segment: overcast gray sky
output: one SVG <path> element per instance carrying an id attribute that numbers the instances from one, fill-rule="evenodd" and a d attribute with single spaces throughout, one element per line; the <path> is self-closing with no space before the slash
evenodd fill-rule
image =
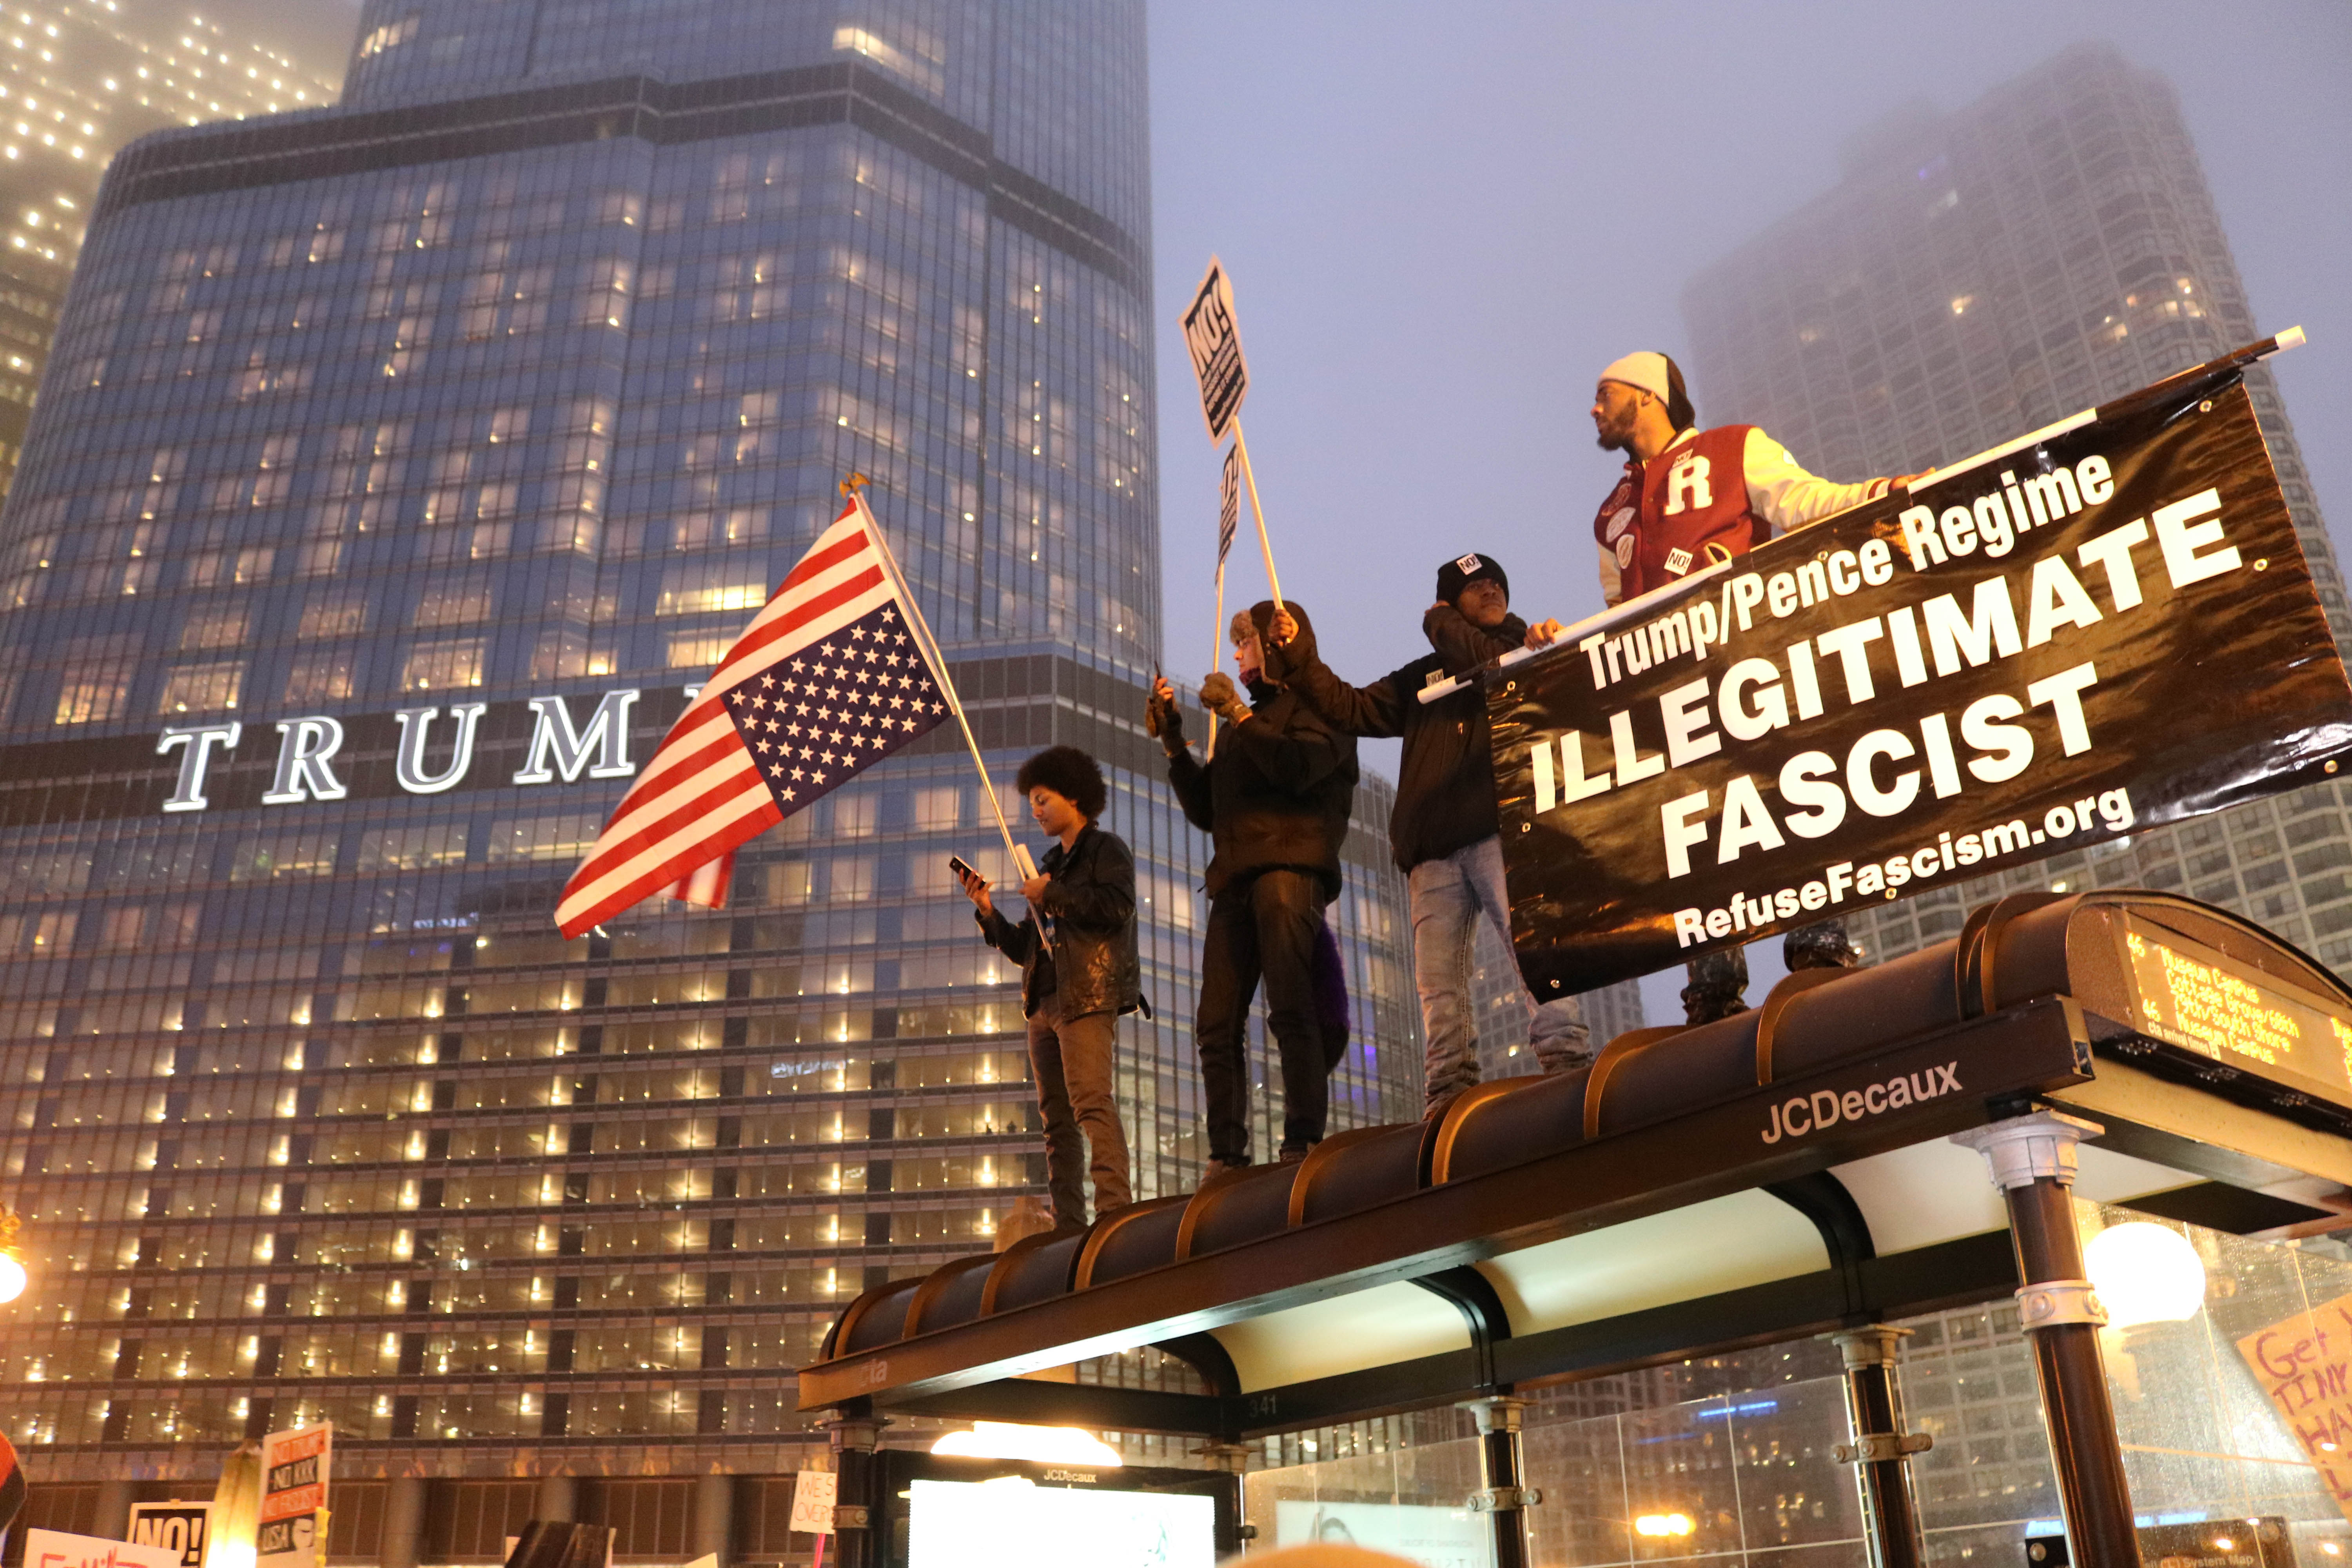
<path id="1" fill-rule="evenodd" d="M 1585 413 L 1597 367 L 1633 347 L 1685 350 L 1677 296 L 1694 272 L 1836 182 L 1840 143 L 1853 131 L 1911 100 L 1956 108 L 2081 39 L 2107 39 L 2175 83 L 2262 330 L 2305 324 L 2313 342 L 2274 363 L 2339 554 L 2352 543 L 2352 5 L 2344 4 L 1991 3 L 1601 6 L 1514 0 L 1159 0 L 1150 10 L 1166 633 L 1170 666 L 1197 679 L 1208 661 L 1218 472 L 1174 319 L 1213 251 L 1230 268 L 1254 382 L 1244 416 L 1284 588 L 1314 609 L 1327 657 L 1349 679 L 1368 681 L 1425 649 L 1417 626 L 1440 560 L 1468 548 L 1492 552 L 1511 571 L 1515 609 L 1570 619 L 1598 608 L 1589 521 L 1622 460 L 1596 449 Z M 1244 542 L 1229 569 L 1229 604 L 1264 596 L 1264 571 Z M 1651 986 L 1654 1015 L 1673 987 Z"/>

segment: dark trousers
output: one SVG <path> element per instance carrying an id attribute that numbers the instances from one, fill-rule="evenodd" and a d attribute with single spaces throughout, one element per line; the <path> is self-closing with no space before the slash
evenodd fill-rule
<path id="1" fill-rule="evenodd" d="M 1097 1215 L 1111 1214 L 1131 1203 L 1128 1149 L 1115 1096 L 1116 1014 L 1105 1011 L 1065 1020 L 1056 995 L 1046 997 L 1027 1022 L 1027 1035 L 1047 1148 L 1048 1181 L 1056 1225 L 1073 1228 L 1088 1223 L 1084 1182 L 1091 1164 Z"/>
<path id="2" fill-rule="evenodd" d="M 1271 1034 L 1279 1057 L 1284 1095 L 1282 1152 L 1301 1153 L 1322 1139 L 1327 1120 L 1328 1058 L 1314 986 L 1314 962 L 1324 902 L 1320 880 L 1311 873 L 1272 869 L 1223 890 L 1210 903 L 1195 1037 L 1204 1084 L 1210 1158 L 1234 1163 L 1248 1163 L 1250 1089 L 1246 1025 L 1252 1001 L 1263 979 Z"/>

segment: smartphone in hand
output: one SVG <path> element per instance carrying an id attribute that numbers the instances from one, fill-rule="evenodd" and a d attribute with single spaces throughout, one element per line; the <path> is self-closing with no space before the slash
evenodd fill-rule
<path id="1" fill-rule="evenodd" d="M 959 856 L 950 856 L 949 865 L 950 870 L 961 881 L 982 880 L 978 872 Z"/>

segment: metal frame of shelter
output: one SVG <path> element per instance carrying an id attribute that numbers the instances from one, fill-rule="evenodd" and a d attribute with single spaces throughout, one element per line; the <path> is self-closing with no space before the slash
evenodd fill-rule
<path id="1" fill-rule="evenodd" d="M 2151 943 L 2352 1035 L 2352 994 L 2318 963 L 2231 913 L 2158 892 L 2014 896 L 1974 910 L 1955 940 L 1869 969 L 1793 973 L 1752 1011 L 1699 1027 L 1636 1030 L 1612 1042 L 1588 1070 L 1474 1087 L 1427 1122 L 1351 1131 L 1324 1142 L 1300 1164 L 1232 1172 L 1201 1188 L 867 1290 L 841 1315 L 799 1382 L 802 1409 L 829 1414 L 843 1480 L 842 1563 L 881 1568 L 866 1531 L 881 1428 L 891 1413 L 1191 1435 L 1238 1472 L 1244 1438 L 1454 1403 L 1477 1415 L 1486 1483 L 1469 1505 L 1492 1514 L 1498 1568 L 1528 1562 L 1519 1389 L 1822 1333 L 1843 1351 L 1855 1463 L 1874 1568 L 1917 1568 L 1924 1556 L 1908 1467 L 1894 1319 L 2014 1294 L 2035 1359 L 2072 1561 L 2082 1568 L 2138 1568 L 2131 1505 L 2096 1339 L 2104 1316 L 2085 1277 L 2070 1198 L 2074 1194 L 2246 1232 L 2320 1215 L 2296 1199 L 2352 1185 L 2352 1092 L 2338 1042 L 2269 1065 L 2158 1019 L 2135 965 Z M 1028 1374 L 1148 1344 L 1192 1365 L 1210 1392 L 1191 1394 L 1043 1381 Z"/>

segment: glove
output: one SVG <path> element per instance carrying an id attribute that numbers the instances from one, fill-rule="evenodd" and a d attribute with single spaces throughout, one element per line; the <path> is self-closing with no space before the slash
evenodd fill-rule
<path id="1" fill-rule="evenodd" d="M 1163 700 L 1156 689 L 1147 700 L 1144 720 L 1147 733 L 1161 741 L 1164 749 L 1171 754 L 1185 744 L 1181 709 L 1172 699 Z"/>
<path id="2" fill-rule="evenodd" d="M 1204 709 L 1231 722 L 1237 722 L 1250 712 L 1248 706 L 1238 691 L 1231 677 L 1221 670 L 1205 677 L 1201 688 L 1200 696 Z"/>

